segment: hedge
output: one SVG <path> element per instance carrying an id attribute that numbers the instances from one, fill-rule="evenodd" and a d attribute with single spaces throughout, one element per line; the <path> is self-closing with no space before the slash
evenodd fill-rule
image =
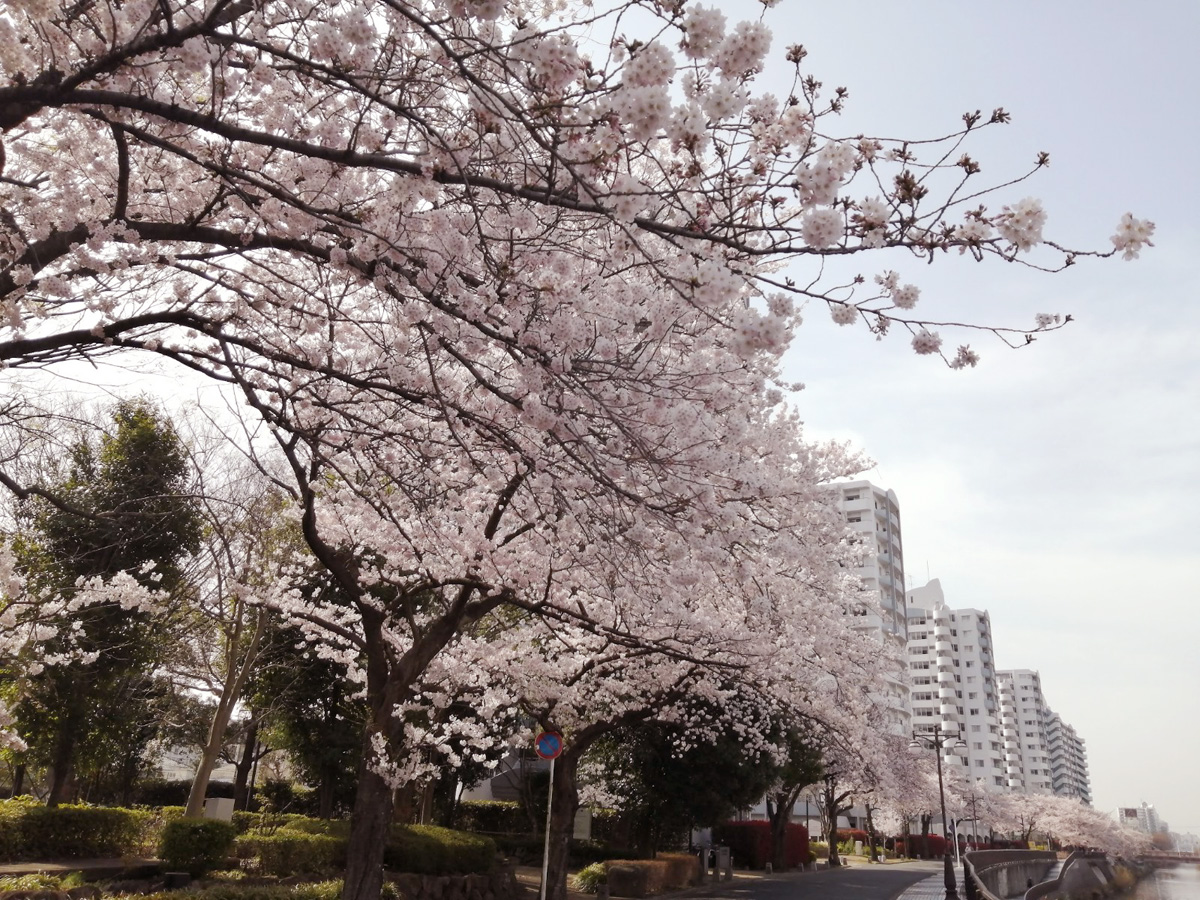
<path id="1" fill-rule="evenodd" d="M 725 823 L 713 828 L 713 838 L 715 842 L 729 846 L 734 860 L 740 865 L 744 864 L 750 868 L 764 868 L 767 863 L 772 861 L 771 844 L 771 827 L 768 821 L 739 821 Z M 808 832 L 805 826 L 790 822 L 786 827 L 784 853 L 784 864 L 787 869 L 811 862 L 811 855 L 808 845 Z"/>
<path id="2" fill-rule="evenodd" d="M 865 845 L 869 844 L 869 836 L 866 831 L 859 829 L 837 829 L 836 833 L 836 837 L 839 844 L 849 841 L 852 843 L 855 841 L 860 841 Z"/>
<path id="3" fill-rule="evenodd" d="M 530 827 L 529 819 L 522 808 L 521 804 L 515 801 L 475 800 L 459 801 L 454 814 L 454 827 L 463 831 L 491 834 L 520 835 L 528 832 Z"/>
<path id="4" fill-rule="evenodd" d="M 395 871 L 434 875 L 457 874 L 483 874 L 489 871 L 496 857 L 496 844 L 489 838 L 435 826 L 398 826 L 393 826 L 390 841 L 385 853 L 385 867 Z"/>
<path id="5" fill-rule="evenodd" d="M 153 851 L 153 838 L 159 819 L 149 811 L 69 805 L 49 808 L 27 797 L 0 801 L 0 860 L 16 861 L 45 859 L 134 856 Z"/>
<path id="6" fill-rule="evenodd" d="M 312 819 L 295 817 L 273 834 L 246 833 L 236 838 L 235 853 L 241 859 L 258 859 L 262 874 L 283 875 L 304 872 L 330 872 L 339 870 L 345 865 L 349 826 L 345 821 Z M 466 874 L 483 874 L 489 871 L 495 859 L 496 845 L 489 838 L 434 826 L 393 826 L 384 857 L 385 867 L 396 872 L 435 875 Z"/>
<path id="7" fill-rule="evenodd" d="M 663 892 L 684 889 L 698 881 L 699 869 L 697 857 L 690 854 L 660 854 L 655 860 L 636 860 L 614 861 L 607 864 L 607 882 L 611 896 L 640 898 Z"/>
<path id="8" fill-rule="evenodd" d="M 225 860 L 234 842 L 236 831 L 232 823 L 213 819 L 177 819 L 164 825 L 159 845 L 158 856 L 170 869 L 187 871 L 194 877 L 199 877 L 216 868 Z"/>
<path id="9" fill-rule="evenodd" d="M 242 860 L 257 859 L 261 874 L 284 876 L 303 873 L 327 873 L 340 870 L 345 866 L 347 838 L 316 834 L 305 834 L 282 829 L 271 835 L 249 834 L 239 836 L 234 843 L 234 854 Z"/>
<path id="10" fill-rule="evenodd" d="M 919 855 L 930 859 L 943 857 L 947 843 L 941 835 L 935 834 L 927 835 L 909 835 L 908 840 L 914 855 Z M 906 855 L 906 845 L 904 840 L 897 840 L 895 844 L 897 854 Z"/>

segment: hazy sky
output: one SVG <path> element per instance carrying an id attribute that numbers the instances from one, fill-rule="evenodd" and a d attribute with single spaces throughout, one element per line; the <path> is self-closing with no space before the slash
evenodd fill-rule
<path id="1" fill-rule="evenodd" d="M 1157 222 L 1156 245 L 1136 261 L 1086 261 L 1063 274 L 1047 275 L 1010 265 L 943 257 L 930 267 L 904 256 L 858 262 L 865 276 L 892 267 L 923 289 L 920 311 L 935 317 L 1028 327 L 1037 312 L 1071 313 L 1077 322 L 1021 351 L 1009 351 L 993 338 L 941 331 L 948 347 L 968 341 L 984 355 L 979 368 L 957 373 L 912 352 L 901 333 L 879 344 L 865 331 L 835 326 L 824 309 L 812 307 L 790 358 L 790 374 L 808 385 L 796 398 L 812 437 L 850 439 L 877 462 L 864 476 L 896 492 L 901 503 L 905 562 L 911 586 L 939 577 L 951 606 L 987 608 L 992 614 L 998 667 L 1040 669 L 1047 702 L 1086 739 L 1097 808 L 1153 803 L 1174 830 L 1200 832 L 1200 396 L 1200 290 L 1197 168 L 1200 3 L 1067 3 L 809 3 L 785 0 L 767 15 L 777 35 L 773 55 L 797 41 L 810 50 L 805 66 L 829 88 L 844 84 L 851 92 L 840 133 L 922 138 L 951 131 L 964 111 L 1004 106 L 1013 124 L 979 134 L 969 150 L 995 182 L 1022 171 L 1041 149 L 1051 153 L 1051 167 L 1000 197 L 1000 202 L 1040 196 L 1048 210 L 1047 234 L 1080 248 L 1107 248 L 1119 216 L 1126 211 Z M 757 3 L 725 4 L 731 15 L 753 16 Z"/>

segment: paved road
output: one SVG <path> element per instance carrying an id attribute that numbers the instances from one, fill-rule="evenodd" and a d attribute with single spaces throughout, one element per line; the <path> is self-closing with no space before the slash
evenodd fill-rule
<path id="1" fill-rule="evenodd" d="M 704 889 L 703 896 L 707 900 L 894 900 L 907 891 L 914 900 L 917 892 L 908 890 L 942 873 L 942 864 L 938 861 L 875 866 L 860 865 L 812 873 L 786 874 L 736 879 L 732 882 Z M 935 888 L 935 894 L 943 893 Z"/>

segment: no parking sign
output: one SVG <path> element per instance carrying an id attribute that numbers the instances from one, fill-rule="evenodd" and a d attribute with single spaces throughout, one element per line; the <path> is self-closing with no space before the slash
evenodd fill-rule
<path id="1" fill-rule="evenodd" d="M 549 731 L 540 733 L 535 740 L 535 750 L 540 759 L 553 760 L 561 754 L 563 747 L 563 740 L 560 733 Z"/>

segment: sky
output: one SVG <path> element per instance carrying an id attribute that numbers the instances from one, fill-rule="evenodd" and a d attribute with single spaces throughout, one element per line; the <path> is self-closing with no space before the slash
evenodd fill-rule
<path id="1" fill-rule="evenodd" d="M 1156 222 L 1155 245 L 1137 261 L 1087 260 L 1059 275 L 945 255 L 931 267 L 904 255 L 857 259 L 852 269 L 869 277 L 888 267 L 923 289 L 917 311 L 933 318 L 1030 328 L 1036 312 L 1070 313 L 1075 322 L 1015 352 L 987 335 L 940 329 L 948 349 L 968 342 L 983 356 L 977 369 L 950 372 L 937 359 L 915 356 L 902 332 L 878 343 L 866 330 L 836 327 L 825 310 L 812 305 L 787 359 L 787 375 L 807 386 L 794 397 L 811 438 L 848 440 L 875 460 L 863 476 L 899 495 L 908 585 L 940 578 L 949 605 L 991 611 L 998 667 L 1039 669 L 1047 702 L 1086 740 L 1096 808 L 1153 804 L 1173 830 L 1200 833 L 1200 536 L 1200 225 L 1195 148 L 1200 135 L 1200 55 L 1195 52 L 1200 6 L 1194 3 L 1028 2 L 813 3 L 785 0 L 766 15 L 775 33 L 774 57 L 792 42 L 807 47 L 806 69 L 827 85 L 849 87 L 848 108 L 832 132 L 925 138 L 953 130 L 965 111 L 1003 106 L 1013 123 L 979 133 L 967 149 L 996 183 L 1025 170 L 1040 150 L 1050 152 L 1051 165 L 1030 181 L 997 195 L 994 206 L 1034 195 L 1049 211 L 1046 233 L 1077 248 L 1108 249 L 1119 217 L 1127 211 Z M 732 19 L 757 16 L 757 3 L 723 3 Z M 764 86 L 786 96 L 786 71 L 767 70 Z"/>

